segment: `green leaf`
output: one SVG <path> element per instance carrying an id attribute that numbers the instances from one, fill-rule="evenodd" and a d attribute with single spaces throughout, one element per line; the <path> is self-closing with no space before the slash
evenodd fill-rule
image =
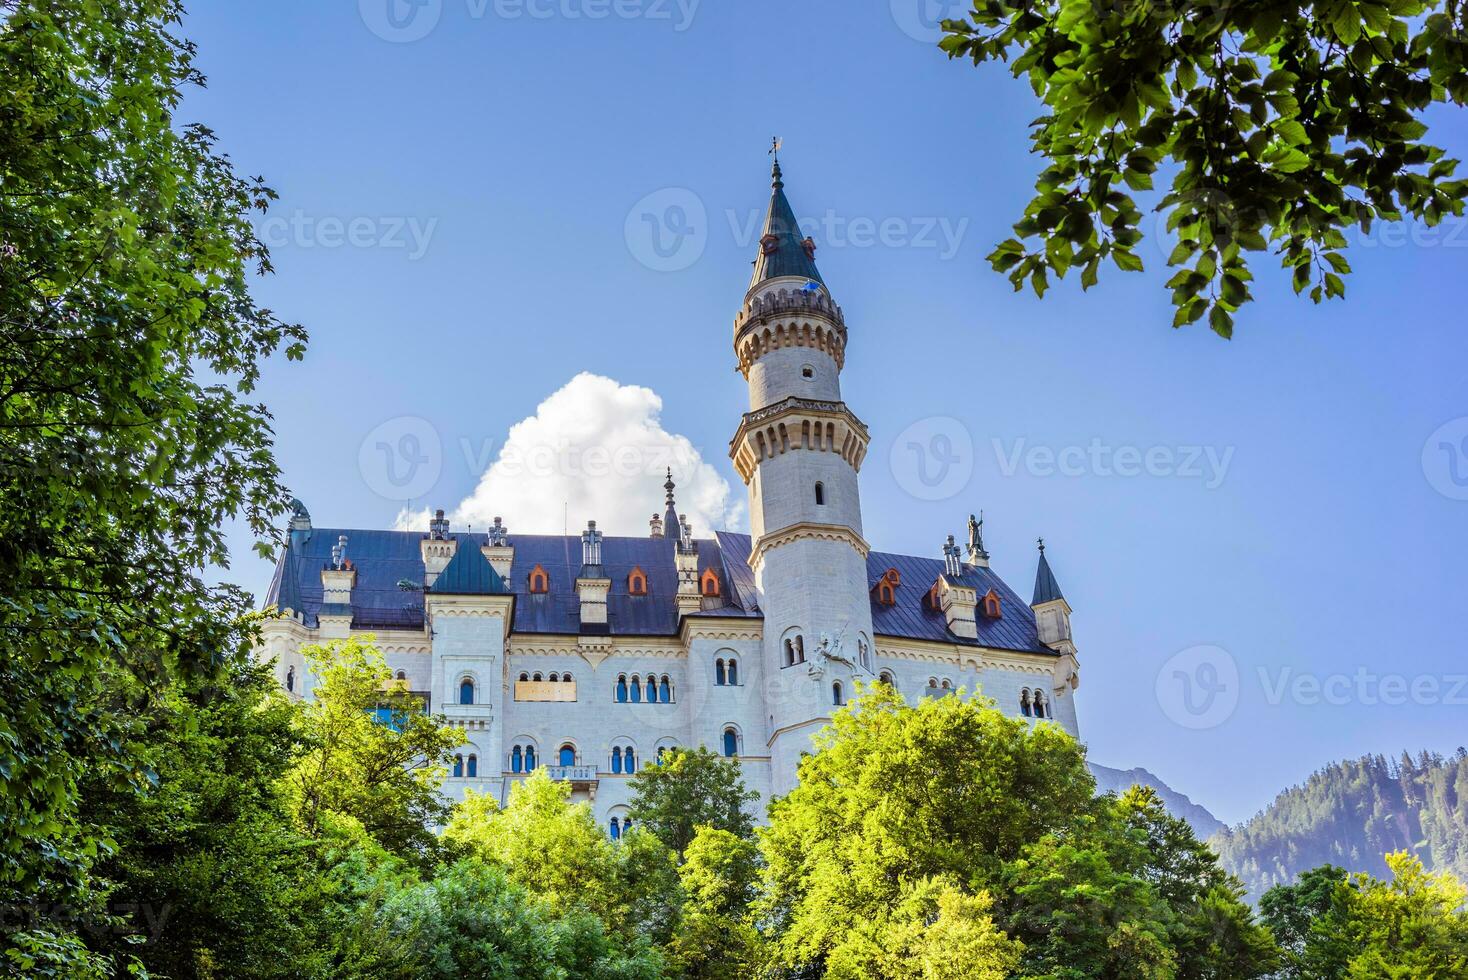
<path id="1" fill-rule="evenodd" d="M 1143 271 L 1143 260 L 1132 252 L 1119 248 L 1114 248 L 1111 253 L 1113 260 L 1118 267 L 1124 271 Z"/>

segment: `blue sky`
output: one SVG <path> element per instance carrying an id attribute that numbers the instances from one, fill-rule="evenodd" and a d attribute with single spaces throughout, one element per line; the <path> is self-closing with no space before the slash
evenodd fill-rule
<path id="1" fill-rule="evenodd" d="M 625 425 L 700 454 L 699 514 L 738 523 L 742 491 L 725 452 L 747 396 L 729 345 L 755 246 L 748 226 L 768 200 L 768 139 L 780 134 L 788 194 L 820 248 L 816 259 L 851 328 L 843 394 L 874 435 L 861 483 L 868 537 L 877 548 L 928 554 L 982 507 L 995 568 L 1027 594 L 1040 534 L 1073 608 L 1082 661 L 1081 729 L 1097 762 L 1149 768 L 1229 821 L 1248 817 L 1280 790 L 1337 757 L 1461 744 L 1468 701 L 1461 627 L 1468 497 L 1468 337 L 1462 327 L 1468 227 L 1380 229 L 1350 251 L 1349 299 L 1318 308 L 1295 298 L 1276 268 L 1256 264 L 1258 302 L 1243 311 L 1232 343 L 1197 328 L 1172 331 L 1161 244 L 1144 245 L 1145 275 L 1110 275 L 1087 295 L 1071 280 L 1040 300 L 1012 289 L 981 260 L 1023 210 L 1038 166 L 1025 137 L 1037 103 L 1005 70 L 948 62 L 924 35 L 940 4 L 661 0 L 430 0 L 388 21 L 384 1 L 195 3 L 186 25 L 211 84 L 188 99 L 182 116 L 213 126 L 241 171 L 263 175 L 282 194 L 267 231 L 278 273 L 258 286 L 262 301 L 312 332 L 305 364 L 273 364 L 259 392 L 273 412 L 285 478 L 323 526 L 391 527 L 404 507 L 498 505 L 505 483 L 476 488 L 513 427 L 583 370 L 618 382 L 583 405 L 626 411 Z M 420 419 L 437 442 L 436 479 L 404 500 L 370 466 L 375 429 L 398 447 Z M 657 509 L 659 479 L 618 504 L 642 480 L 592 479 L 548 506 L 573 525 Z M 239 533 L 233 580 L 262 591 L 270 573 Z M 1468 140 L 1462 114 L 1438 114 L 1432 136 L 1460 157 Z M 552 519 L 509 497 L 502 515 L 513 530 Z"/>

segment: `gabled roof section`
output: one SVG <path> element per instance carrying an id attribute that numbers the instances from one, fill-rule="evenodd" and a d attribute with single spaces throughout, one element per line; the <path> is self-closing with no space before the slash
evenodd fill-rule
<path id="1" fill-rule="evenodd" d="M 477 541 L 466 536 L 461 536 L 454 556 L 435 580 L 430 590 L 433 594 L 448 595 L 484 595 L 503 594 L 508 591 L 502 579 L 484 556 Z"/>
<path id="2" fill-rule="evenodd" d="M 776 159 L 772 174 L 772 195 L 751 280 L 750 287 L 771 279 L 787 276 L 799 276 L 825 285 L 812 257 L 806 250 L 805 239 L 785 193 L 780 167 Z"/>
<path id="3" fill-rule="evenodd" d="M 1046 558 L 1044 545 L 1042 540 L 1039 547 L 1040 552 L 1032 606 L 1047 602 L 1064 599 L 1062 592 Z"/>

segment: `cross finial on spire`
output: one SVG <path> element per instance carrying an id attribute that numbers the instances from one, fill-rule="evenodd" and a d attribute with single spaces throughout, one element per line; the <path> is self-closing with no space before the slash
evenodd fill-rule
<path id="1" fill-rule="evenodd" d="M 666 535 L 677 537 L 679 523 L 674 494 L 675 486 L 672 476 L 671 469 L 669 466 L 664 487 L 666 494 L 665 512 L 663 520 Z"/>
<path id="2" fill-rule="evenodd" d="M 772 186 L 778 188 L 783 186 L 781 169 L 778 160 L 778 152 L 783 144 L 783 139 L 775 135 L 772 139 L 771 148 L 768 153 L 773 157 L 772 176 Z"/>
<path id="3" fill-rule="evenodd" d="M 1043 554 L 1045 550 L 1045 545 L 1043 537 L 1039 537 L 1037 542 L 1039 551 Z"/>

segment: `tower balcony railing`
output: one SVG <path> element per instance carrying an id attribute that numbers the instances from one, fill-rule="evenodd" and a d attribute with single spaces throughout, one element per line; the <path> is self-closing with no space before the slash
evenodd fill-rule
<path id="1" fill-rule="evenodd" d="M 736 334 L 750 322 L 793 313 L 797 315 L 815 313 L 822 314 L 844 329 L 844 316 L 840 308 L 821 290 L 795 290 L 783 289 L 776 292 L 763 294 L 739 311 L 735 318 L 735 328 Z"/>
<path id="2" fill-rule="evenodd" d="M 569 783 L 573 792 L 586 792 L 594 801 L 599 780 L 597 767 L 590 765 L 574 765 L 570 766 L 546 766 L 545 769 L 550 780 Z"/>

